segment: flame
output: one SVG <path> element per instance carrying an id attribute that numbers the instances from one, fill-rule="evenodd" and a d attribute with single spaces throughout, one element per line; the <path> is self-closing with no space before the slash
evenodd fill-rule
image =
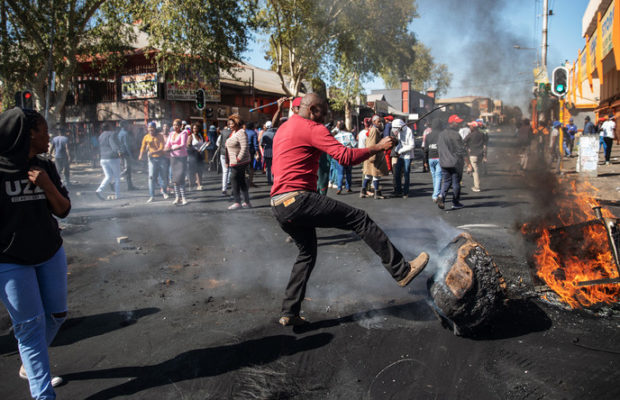
<path id="1" fill-rule="evenodd" d="M 592 207 L 600 205 L 591 194 L 598 190 L 587 182 L 570 182 L 559 182 L 560 193 L 554 193 L 555 207 L 559 210 L 558 214 L 547 217 L 535 223 L 524 224 L 521 229 L 522 233 L 537 236 L 533 259 L 536 265 L 536 274 L 566 303 L 572 308 L 587 307 L 602 303 L 614 303 L 620 301 L 620 284 L 606 284 L 578 287 L 579 282 L 619 277 L 605 228 L 602 223 L 590 222 L 597 219 Z M 616 218 L 607 210 L 603 209 L 603 218 Z"/>

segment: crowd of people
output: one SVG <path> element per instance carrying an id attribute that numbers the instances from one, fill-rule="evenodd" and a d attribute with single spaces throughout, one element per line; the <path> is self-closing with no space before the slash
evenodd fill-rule
<path id="1" fill-rule="evenodd" d="M 591 120 L 590 116 L 585 116 L 583 129 L 579 129 L 575 123 L 573 117 L 569 118 L 569 122 L 565 124 L 557 120 L 553 121 L 542 120 L 534 123 L 527 119 L 523 119 L 517 124 L 516 133 L 521 156 L 520 165 L 523 170 L 529 169 L 537 162 L 554 166 L 560 172 L 560 162 L 562 157 L 571 158 L 576 156 L 575 147 L 577 135 L 592 136 L 599 136 L 599 153 L 602 152 L 603 166 L 609 166 L 611 162 L 611 153 L 615 138 L 616 144 L 620 144 L 620 135 L 616 135 L 616 128 L 615 115 L 610 113 L 609 115 L 600 117 L 596 125 Z"/>

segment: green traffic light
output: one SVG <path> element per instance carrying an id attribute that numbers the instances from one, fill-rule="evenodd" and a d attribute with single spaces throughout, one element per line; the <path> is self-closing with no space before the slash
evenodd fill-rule
<path id="1" fill-rule="evenodd" d="M 556 92 L 560 93 L 564 93 L 565 89 L 565 86 L 562 84 L 558 84 L 556 87 Z"/>

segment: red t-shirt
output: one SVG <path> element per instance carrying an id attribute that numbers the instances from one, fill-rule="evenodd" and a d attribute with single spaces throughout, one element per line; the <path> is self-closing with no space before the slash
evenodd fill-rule
<path id="1" fill-rule="evenodd" d="M 370 157 L 370 151 L 366 148 L 349 148 L 344 146 L 335 139 L 324 125 L 301 117 L 294 115 L 280 127 L 274 137 L 273 148 L 273 157 L 272 172 L 274 176 L 274 181 L 271 191 L 271 196 L 298 190 L 317 191 L 317 174 L 319 157 L 324 151 L 344 166 L 359 164 Z"/>

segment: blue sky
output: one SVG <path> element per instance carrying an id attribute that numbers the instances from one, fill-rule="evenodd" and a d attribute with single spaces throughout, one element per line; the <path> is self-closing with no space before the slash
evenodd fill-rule
<path id="1" fill-rule="evenodd" d="M 533 81 L 532 70 L 540 58 L 542 22 L 542 0 L 417 0 L 419 18 L 415 19 L 410 28 L 424 44 L 430 47 L 436 62 L 446 64 L 453 75 L 452 85 L 445 97 L 468 95 L 482 95 L 500 98 L 509 104 L 522 104 L 529 94 Z M 572 61 L 576 58 L 578 50 L 584 46 L 584 40 L 581 35 L 583 14 L 588 4 L 589 0 L 549 0 L 549 7 L 554 13 L 549 18 L 548 51 L 548 67 L 549 71 L 566 60 Z M 269 68 L 269 64 L 264 60 L 262 44 L 258 38 L 244 57 L 251 63 L 262 68 Z M 366 91 L 383 88 L 383 81 L 377 78 L 364 84 Z M 515 50 L 514 45 L 534 50 Z"/>

